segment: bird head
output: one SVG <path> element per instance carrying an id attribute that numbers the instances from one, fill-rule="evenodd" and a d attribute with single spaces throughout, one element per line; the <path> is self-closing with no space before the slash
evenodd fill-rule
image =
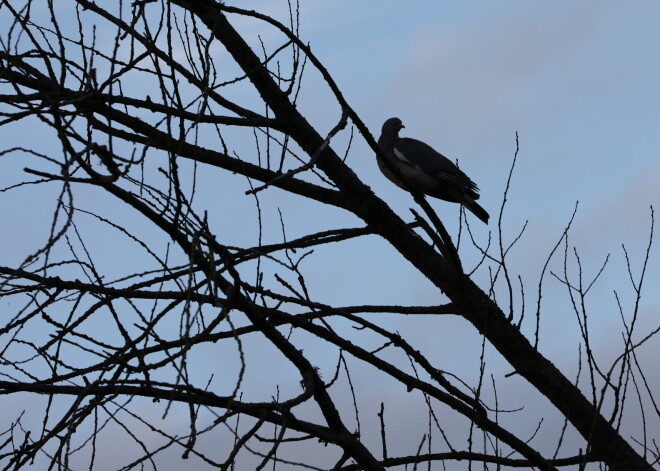
<path id="1" fill-rule="evenodd" d="M 382 134 L 387 135 L 398 135 L 400 129 L 405 128 L 402 122 L 399 118 L 394 117 L 385 121 L 382 128 Z"/>

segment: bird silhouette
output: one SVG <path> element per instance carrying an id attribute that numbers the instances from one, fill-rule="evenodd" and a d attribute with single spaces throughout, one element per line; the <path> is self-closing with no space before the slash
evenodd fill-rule
<path id="1" fill-rule="evenodd" d="M 403 137 L 399 137 L 399 131 L 405 127 L 399 118 L 389 118 L 383 125 L 381 135 L 377 141 L 386 159 L 377 154 L 377 161 L 380 169 L 385 176 L 402 189 L 413 192 L 417 192 L 450 202 L 460 203 L 487 225 L 490 216 L 475 200 L 479 199 L 478 188 L 474 182 L 450 160 L 425 143 L 415 139 Z"/>

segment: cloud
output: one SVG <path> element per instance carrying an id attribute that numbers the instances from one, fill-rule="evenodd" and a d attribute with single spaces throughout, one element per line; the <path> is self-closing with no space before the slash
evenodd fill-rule
<path id="1" fill-rule="evenodd" d="M 586 212 L 577 221 L 574 242 L 588 252 L 607 244 L 617 246 L 621 243 L 626 243 L 633 246 L 637 252 L 641 252 L 648 242 L 651 220 L 650 206 L 654 206 L 656 225 L 660 208 L 660 188 L 657 181 L 657 175 L 660 175 L 660 165 L 656 164 L 628 181 L 614 192 L 605 193 L 603 198 L 591 202 L 590 207 L 585 208 Z M 600 236 L 594 238 L 595 233 Z"/>
<path id="2" fill-rule="evenodd" d="M 585 124 L 583 111 L 599 113 L 603 104 L 615 103 L 623 95 L 637 102 L 635 90 L 621 88 L 623 83 L 638 83 L 641 71 L 647 68 L 648 33 L 620 36 L 629 25 L 627 15 L 620 12 L 622 7 L 613 2 L 554 3 L 544 5 L 521 3 L 506 10 L 484 7 L 464 12 L 456 21 L 456 25 L 438 28 L 435 24 L 420 29 L 410 41 L 404 55 L 388 58 L 396 63 L 398 72 L 390 81 L 385 105 L 401 110 L 401 117 L 414 122 L 419 134 L 449 136 L 463 149 L 487 145 L 495 141 L 499 144 L 504 135 L 508 140 L 513 130 L 523 131 L 526 136 L 558 121 L 581 125 L 571 120 L 573 114 Z M 616 120 L 615 110 L 611 117 Z"/>

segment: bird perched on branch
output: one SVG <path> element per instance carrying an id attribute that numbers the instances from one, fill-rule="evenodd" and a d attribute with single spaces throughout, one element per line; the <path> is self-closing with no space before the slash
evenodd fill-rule
<path id="1" fill-rule="evenodd" d="M 460 203 L 487 225 L 490 216 L 476 201 L 479 197 L 477 185 L 451 161 L 428 145 L 416 139 L 399 137 L 399 132 L 404 126 L 399 118 L 389 118 L 383 125 L 381 135 L 377 141 L 387 161 L 385 161 L 377 154 L 377 161 L 380 169 L 385 176 L 398 186 L 408 191 L 421 193 L 450 202 Z"/>

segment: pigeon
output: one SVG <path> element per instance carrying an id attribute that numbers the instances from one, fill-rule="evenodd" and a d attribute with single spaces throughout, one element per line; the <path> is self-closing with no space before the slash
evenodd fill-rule
<path id="1" fill-rule="evenodd" d="M 479 199 L 478 188 L 474 182 L 450 160 L 425 143 L 415 139 L 403 137 L 399 137 L 399 131 L 405 127 L 399 118 L 389 118 L 383 125 L 381 135 L 377 141 L 385 159 L 377 154 L 377 161 L 380 169 L 385 176 L 398 186 L 407 191 L 420 193 L 451 202 L 460 203 L 487 225 L 490 216 L 475 200 Z"/>

